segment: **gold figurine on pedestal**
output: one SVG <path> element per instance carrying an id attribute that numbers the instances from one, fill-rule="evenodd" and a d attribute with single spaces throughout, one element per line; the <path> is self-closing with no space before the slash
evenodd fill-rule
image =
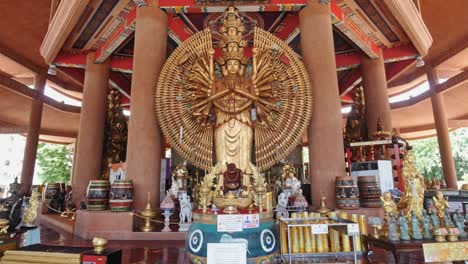
<path id="1" fill-rule="evenodd" d="M 404 183 L 405 191 L 403 196 L 398 203 L 397 208 L 401 210 L 405 209 L 405 217 L 409 219 L 412 210 L 415 213 L 417 218 L 421 221 L 423 205 L 425 188 L 424 178 L 417 170 L 413 153 L 410 146 L 408 150 L 404 160 L 404 165 L 402 175 Z"/>
<path id="2" fill-rule="evenodd" d="M 435 196 L 433 197 L 434 205 L 437 211 L 437 216 L 438 216 L 441 223 L 443 223 L 445 212 L 449 207 L 448 201 L 448 197 L 444 197 L 442 192 L 439 190 L 437 190 Z"/>

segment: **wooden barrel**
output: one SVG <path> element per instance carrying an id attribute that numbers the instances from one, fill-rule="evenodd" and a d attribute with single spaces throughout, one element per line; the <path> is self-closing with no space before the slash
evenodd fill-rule
<path id="1" fill-rule="evenodd" d="M 336 206 L 338 209 L 351 210 L 359 208 L 359 192 L 358 187 L 352 177 L 336 177 Z"/>
<path id="2" fill-rule="evenodd" d="M 97 211 L 106 210 L 109 205 L 109 193 L 110 185 L 109 181 L 105 180 L 91 180 L 88 186 L 86 195 L 87 209 L 91 211 Z"/>
<path id="3" fill-rule="evenodd" d="M 110 191 L 110 196 L 109 203 L 111 211 L 130 211 L 132 207 L 133 203 L 133 195 L 134 189 L 132 180 L 115 180 L 112 185 Z"/>
<path id="4" fill-rule="evenodd" d="M 360 203 L 359 198 L 337 198 L 336 201 L 336 207 L 340 209 L 347 210 L 354 210 L 359 208 L 360 207 Z"/>
<path id="5" fill-rule="evenodd" d="M 46 186 L 44 193 L 44 201 L 45 203 L 48 207 L 48 213 L 57 213 L 61 208 L 60 202 L 61 204 L 60 198 L 64 199 L 63 198 L 65 189 L 65 184 L 63 183 L 47 183 Z"/>
<path id="6" fill-rule="evenodd" d="M 359 188 L 360 198 L 379 198 L 381 195 L 381 190 L 379 182 L 377 180 L 376 176 L 361 176 L 359 177 L 358 178 L 358 186 Z"/>
<path id="7" fill-rule="evenodd" d="M 381 194 L 381 188 L 376 176 L 359 176 L 358 179 L 358 183 L 360 198 L 361 207 L 370 208 L 376 208 L 381 207 L 381 202 L 380 198 Z"/>

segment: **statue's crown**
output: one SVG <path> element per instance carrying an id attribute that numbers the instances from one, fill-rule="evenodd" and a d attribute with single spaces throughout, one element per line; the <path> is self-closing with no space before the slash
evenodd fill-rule
<path id="1" fill-rule="evenodd" d="M 233 6 L 229 6 L 225 12 L 225 16 L 221 19 L 222 24 L 219 31 L 221 34 L 221 39 L 218 45 L 223 51 L 222 58 L 225 62 L 228 60 L 238 60 L 243 63 L 245 63 L 246 59 L 244 56 L 244 49 L 247 45 L 247 42 L 244 38 L 243 34 L 245 30 L 243 23 L 243 18 L 239 14 L 239 10 Z"/>

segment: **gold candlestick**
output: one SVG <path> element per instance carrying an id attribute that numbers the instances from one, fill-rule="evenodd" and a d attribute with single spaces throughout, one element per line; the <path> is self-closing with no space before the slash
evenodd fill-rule
<path id="1" fill-rule="evenodd" d="M 349 238 L 346 234 L 342 234 L 342 238 L 343 252 L 350 252 L 350 243 Z M 344 219 L 346 219 L 348 218 L 348 214 L 346 212 L 342 212 L 341 214 L 340 212 L 340 217 Z"/>
<path id="2" fill-rule="evenodd" d="M 154 230 L 154 226 L 153 226 L 151 221 L 152 219 L 156 214 L 156 212 L 152 209 L 150 201 L 150 192 L 148 192 L 148 200 L 145 208 L 141 213 L 141 214 L 145 221 L 143 227 L 141 227 L 141 230 L 144 232 L 150 232 Z"/>

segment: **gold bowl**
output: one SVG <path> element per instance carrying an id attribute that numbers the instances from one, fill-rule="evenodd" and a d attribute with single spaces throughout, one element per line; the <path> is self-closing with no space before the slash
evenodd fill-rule
<path id="1" fill-rule="evenodd" d="M 468 184 L 463 184 L 461 188 L 461 190 L 468 190 Z"/>
<path id="2" fill-rule="evenodd" d="M 99 254 L 103 252 L 105 248 L 106 244 L 107 246 L 108 241 L 107 239 L 98 237 L 94 237 L 92 241 L 93 247 L 94 245 L 94 251 Z"/>
<path id="3" fill-rule="evenodd" d="M 216 206 L 218 208 L 224 208 L 227 206 L 234 206 L 239 209 L 244 209 L 250 206 L 251 205 L 253 200 L 251 196 L 245 197 L 240 197 L 236 198 L 231 197 L 227 197 L 215 196 L 217 197 L 213 197 L 213 202 Z"/>

